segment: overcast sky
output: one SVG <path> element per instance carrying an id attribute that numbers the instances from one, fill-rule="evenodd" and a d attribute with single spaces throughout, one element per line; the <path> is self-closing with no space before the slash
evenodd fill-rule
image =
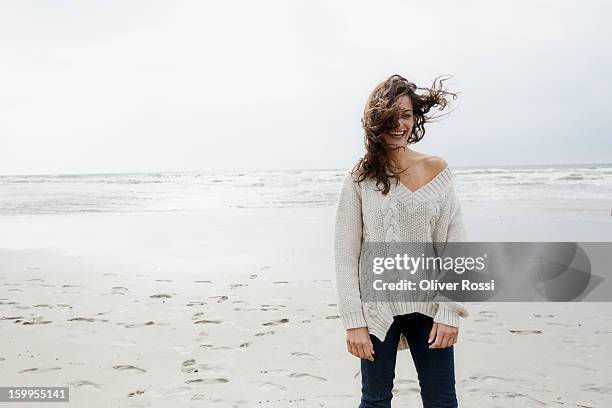
<path id="1" fill-rule="evenodd" d="M 16 1 L 0 2 L 0 174 L 80 173 L 97 172 L 346 168 L 363 154 L 363 135 L 359 120 L 369 92 L 379 81 L 396 72 L 424 87 L 438 74 L 453 74 L 452 89 L 462 92 L 450 116 L 428 128 L 426 138 L 413 149 L 444 157 L 452 166 L 612 162 L 611 114 L 612 96 L 612 54 L 610 50 L 612 3 L 607 1 L 327 1 L 227 1 L 223 2 L 133 1 Z"/>

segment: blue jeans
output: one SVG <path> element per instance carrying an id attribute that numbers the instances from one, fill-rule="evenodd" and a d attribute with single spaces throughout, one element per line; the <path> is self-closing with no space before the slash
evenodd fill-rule
<path id="1" fill-rule="evenodd" d="M 390 408 L 395 370 L 398 343 L 402 333 L 406 336 L 418 376 L 422 400 L 424 408 L 454 408 L 458 407 L 455 390 L 454 346 L 438 349 L 429 349 L 428 338 L 433 325 L 433 318 L 420 313 L 411 313 L 406 315 L 396 316 L 383 342 L 370 334 L 374 349 L 374 363 L 361 358 L 362 394 L 360 408 Z"/>

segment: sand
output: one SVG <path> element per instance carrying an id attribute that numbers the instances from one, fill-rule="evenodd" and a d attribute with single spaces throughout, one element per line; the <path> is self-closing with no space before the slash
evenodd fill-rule
<path id="1" fill-rule="evenodd" d="M 97 213 L 0 217 L 0 328 L 3 336 L 0 351 L 0 384 L 4 386 L 70 386 L 71 407 L 357 407 L 360 393 L 359 360 L 347 353 L 336 303 L 332 254 L 334 207 L 269 209 L 236 208 L 219 211 L 184 213 Z M 462 407 L 612 407 L 612 306 L 608 303 L 470 303 L 471 317 L 462 321 L 459 342 L 455 347 L 458 397 Z M 572 212 L 473 204 L 465 204 L 465 220 L 471 240 L 534 240 L 609 241 L 612 237 L 610 218 L 598 213 L 580 217 Z M 408 350 L 399 354 L 393 406 L 421 407 L 416 373 Z M 59 405 L 36 403 L 36 407 Z"/>

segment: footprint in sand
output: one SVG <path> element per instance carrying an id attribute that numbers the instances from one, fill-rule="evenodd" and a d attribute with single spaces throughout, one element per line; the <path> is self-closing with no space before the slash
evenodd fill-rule
<path id="1" fill-rule="evenodd" d="M 149 321 L 144 323 L 138 324 L 128 324 L 124 326 L 127 328 L 132 328 L 146 326 L 150 326 L 155 324 L 154 321 Z"/>
<path id="2" fill-rule="evenodd" d="M 222 321 L 217 319 L 203 319 L 201 320 L 195 321 L 194 324 L 218 324 L 222 323 Z"/>
<path id="3" fill-rule="evenodd" d="M 257 274 L 254 274 L 250 275 L 249 279 L 255 279 L 259 276 Z"/>
<path id="4" fill-rule="evenodd" d="M 108 320 L 104 319 L 87 318 L 83 317 L 77 317 L 73 318 L 67 319 L 67 321 L 74 321 L 93 322 L 108 322 Z"/>
<path id="5" fill-rule="evenodd" d="M 555 316 L 551 314 L 532 314 L 533 316 L 538 318 L 542 317 L 549 318 L 554 318 Z"/>
<path id="6" fill-rule="evenodd" d="M 204 384 L 215 384 L 226 383 L 230 381 L 224 378 L 219 378 L 207 379 L 197 378 L 199 379 L 186 380 L 185 383 L 189 384 L 193 383 Z"/>
<path id="7" fill-rule="evenodd" d="M 229 299 L 229 297 L 225 295 L 220 295 L 218 296 L 211 296 L 208 298 L 213 299 L 217 299 L 217 303 L 220 303 L 225 301 Z"/>
<path id="8" fill-rule="evenodd" d="M 2 316 L 0 319 L 1 320 L 14 320 L 23 319 L 23 316 L 19 316 L 11 317 Z"/>
<path id="9" fill-rule="evenodd" d="M 173 282 L 172 280 L 166 279 L 157 279 L 154 281 L 159 282 Z"/>
<path id="10" fill-rule="evenodd" d="M 338 319 L 341 317 L 338 315 L 329 315 L 331 316 L 327 316 L 323 319 Z"/>
<path id="11" fill-rule="evenodd" d="M 63 369 L 60 367 L 50 367 L 46 368 L 31 368 L 22 370 L 18 373 L 39 373 L 53 371 Z"/>
<path id="12" fill-rule="evenodd" d="M 51 321 L 43 320 L 43 318 L 41 317 L 35 317 L 30 320 L 23 321 L 19 320 L 15 320 L 14 323 L 21 323 L 24 325 L 29 325 L 44 324 L 48 324 L 53 322 Z"/>
<path id="13" fill-rule="evenodd" d="M 146 371 L 147 370 L 131 365 L 116 365 L 112 367 L 114 368 L 113 369 L 124 371 L 125 370 L 133 370 L 141 373 L 145 373 Z"/>
<path id="14" fill-rule="evenodd" d="M 188 360 L 187 360 L 182 363 L 182 367 L 181 371 L 184 372 L 191 372 L 195 370 L 196 368 L 193 366 L 196 364 L 196 360 L 194 359 L 190 359 Z"/>
<path id="15" fill-rule="evenodd" d="M 126 396 L 131 397 L 142 394 L 146 391 L 144 390 L 137 390 L 132 392 L 131 392 Z"/>
<path id="16" fill-rule="evenodd" d="M 196 364 L 196 360 L 194 359 L 190 359 L 185 361 L 181 364 L 181 371 L 184 373 L 188 373 L 204 371 L 212 371 L 220 369 L 218 367 L 214 367 L 204 364 Z"/>
<path id="17" fill-rule="evenodd" d="M 209 280 L 197 280 L 193 282 L 198 283 L 209 283 L 209 284 L 213 282 Z"/>
<path id="18" fill-rule="evenodd" d="M 267 370 L 260 370 L 259 373 L 262 374 L 269 374 L 267 373 L 274 374 L 283 374 L 287 372 L 287 370 L 285 369 L 269 369 Z"/>
<path id="19" fill-rule="evenodd" d="M 162 293 L 163 294 L 158 294 L 150 295 L 150 298 L 164 298 L 164 299 L 168 298 L 172 298 L 172 296 L 171 295 Z"/>
<path id="20" fill-rule="evenodd" d="M 585 384 L 581 385 L 582 390 L 584 391 L 603 394 L 608 395 L 612 395 L 612 384 Z"/>
<path id="21" fill-rule="evenodd" d="M 201 348 L 213 350 L 227 350 L 232 348 L 228 346 L 215 346 L 211 344 L 203 344 L 199 346 Z"/>
<path id="22" fill-rule="evenodd" d="M 72 309 L 72 306 L 68 304 L 57 304 L 56 306 L 59 308 L 68 308 Z"/>
<path id="23" fill-rule="evenodd" d="M 529 381 L 516 378 L 512 378 L 490 375 L 484 375 L 480 376 L 471 376 L 461 381 L 464 383 L 471 384 L 477 382 L 481 382 L 498 381 L 505 384 L 509 383 L 522 384 L 527 384 Z"/>
<path id="24" fill-rule="evenodd" d="M 250 346 L 251 344 L 251 342 L 246 342 L 241 344 L 240 343 L 239 348 L 246 348 Z"/>
<path id="25" fill-rule="evenodd" d="M 36 308 L 37 307 L 52 308 L 53 308 L 53 306 L 46 304 L 35 304 L 37 305 L 32 306 Z"/>
<path id="26" fill-rule="evenodd" d="M 256 337 L 259 337 L 267 335 L 271 335 L 275 333 L 274 331 L 267 331 L 265 332 L 260 332 L 255 334 Z"/>
<path id="27" fill-rule="evenodd" d="M 189 307 L 194 306 L 206 306 L 207 304 L 206 302 L 196 301 L 192 301 L 188 303 L 185 305 Z"/>
<path id="28" fill-rule="evenodd" d="M 68 386 L 71 386 L 76 388 L 85 387 L 92 387 L 98 389 L 102 388 L 102 385 L 88 380 L 76 380 L 68 383 Z"/>
<path id="29" fill-rule="evenodd" d="M 236 284 L 230 284 L 230 289 L 233 289 L 238 287 L 249 286 L 245 284 L 240 284 L 234 283 Z"/>
<path id="30" fill-rule="evenodd" d="M 129 289 L 125 287 L 117 286 L 111 288 L 111 293 L 114 294 L 118 294 L 123 295 L 130 291 L 129 290 Z"/>
<path id="31" fill-rule="evenodd" d="M 274 326 L 286 323 L 288 323 L 290 319 L 284 318 L 282 319 L 281 319 L 265 323 L 261 324 L 264 326 Z"/>
<path id="32" fill-rule="evenodd" d="M 306 352 L 292 352 L 290 353 L 292 356 L 299 357 L 306 357 L 311 359 L 318 360 L 318 358 L 311 354 Z"/>
<path id="33" fill-rule="evenodd" d="M 292 378 L 303 378 L 305 377 L 315 379 L 319 381 L 327 381 L 327 379 L 326 378 L 313 375 L 305 373 L 292 373 L 288 375 L 288 376 Z"/>
<path id="34" fill-rule="evenodd" d="M 510 333 L 522 335 L 535 334 L 542 334 L 542 331 L 540 330 L 509 330 Z"/>

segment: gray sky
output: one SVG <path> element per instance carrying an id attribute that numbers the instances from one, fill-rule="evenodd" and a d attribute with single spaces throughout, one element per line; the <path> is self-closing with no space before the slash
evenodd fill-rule
<path id="1" fill-rule="evenodd" d="M 13 174 L 256 169 L 347 168 L 363 153 L 363 136 L 359 119 L 369 92 L 381 80 L 396 72 L 424 87 L 438 74 L 452 74 L 451 88 L 462 92 L 453 113 L 441 122 L 428 127 L 426 138 L 413 149 L 442 156 L 453 166 L 471 165 L 612 162 L 610 123 L 612 55 L 610 50 L 612 3 L 605 1 L 367 1 L 230 1 L 226 2 L 126 1 L 19 1 L 0 2 L 0 174 Z"/>

